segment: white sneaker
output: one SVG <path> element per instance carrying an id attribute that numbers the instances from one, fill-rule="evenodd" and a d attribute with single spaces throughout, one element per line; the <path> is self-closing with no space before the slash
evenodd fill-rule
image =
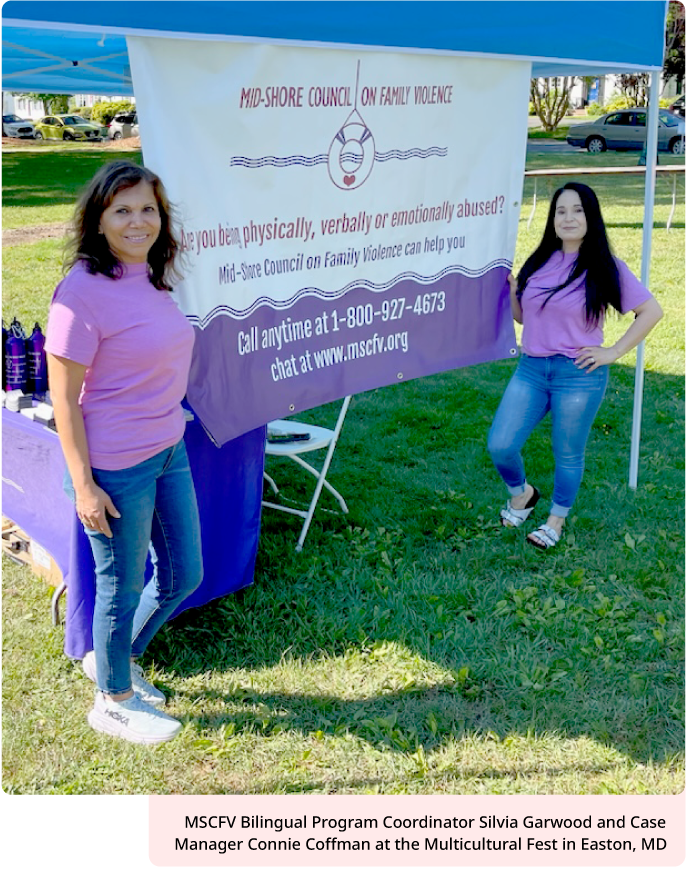
<path id="1" fill-rule="evenodd" d="M 152 707 L 135 695 L 125 701 L 114 701 L 107 699 L 103 693 L 97 691 L 93 708 L 88 715 L 88 722 L 94 730 L 120 737 L 131 742 L 143 744 L 155 744 L 171 740 L 178 734 L 182 727 L 182 723 Z"/>
<path id="2" fill-rule="evenodd" d="M 142 668 L 136 663 L 132 661 L 131 668 L 132 687 L 135 693 L 145 702 L 156 707 L 161 707 L 165 705 L 166 701 L 166 696 L 143 677 Z"/>
<path id="3" fill-rule="evenodd" d="M 166 701 L 166 696 L 155 687 L 143 678 L 142 669 L 136 662 L 131 663 L 131 673 L 132 687 L 135 693 L 140 699 L 146 703 L 156 707 L 161 707 L 165 705 Z M 82 666 L 85 674 L 91 681 L 97 684 L 97 676 L 95 654 L 93 650 L 86 654 L 82 661 Z"/>
<path id="4" fill-rule="evenodd" d="M 86 654 L 82 660 L 82 667 L 86 676 L 93 682 L 97 684 L 97 676 L 95 654 L 93 650 L 92 650 Z"/>

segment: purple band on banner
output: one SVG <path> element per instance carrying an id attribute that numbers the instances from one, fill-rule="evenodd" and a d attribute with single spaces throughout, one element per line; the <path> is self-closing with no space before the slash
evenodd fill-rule
<path id="1" fill-rule="evenodd" d="M 301 296 L 290 308 L 279 310 L 264 305 L 244 320 L 223 315 L 215 316 L 203 330 L 196 329 L 196 342 L 187 399 L 214 440 L 221 444 L 261 425 L 348 395 L 439 372 L 512 356 L 517 352 L 510 308 L 506 266 L 497 265 L 476 278 L 450 272 L 428 284 L 406 278 L 380 294 L 358 286 L 347 291 L 343 297 L 329 301 L 317 296 Z"/>

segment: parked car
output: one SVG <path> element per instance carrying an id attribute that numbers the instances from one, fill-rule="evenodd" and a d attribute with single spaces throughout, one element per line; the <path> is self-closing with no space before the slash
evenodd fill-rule
<path id="1" fill-rule="evenodd" d="M 592 122 L 570 126 L 566 142 L 575 147 L 585 148 L 591 153 L 601 153 L 608 149 L 619 150 L 643 149 L 646 141 L 646 128 L 647 110 L 644 106 L 612 112 L 601 116 Z M 676 154 L 684 154 L 685 120 L 664 109 L 659 109 L 658 149 Z"/>
<path id="2" fill-rule="evenodd" d="M 677 100 L 669 106 L 669 111 L 674 112 L 684 118 L 685 112 L 685 105 L 684 94 L 682 94 Z"/>
<path id="3" fill-rule="evenodd" d="M 36 123 L 35 139 L 42 139 L 83 140 L 98 141 L 107 136 L 107 129 L 86 120 L 78 115 L 54 115 L 45 117 Z"/>
<path id="4" fill-rule="evenodd" d="M 138 118 L 136 113 L 121 113 L 115 116 L 109 127 L 108 134 L 109 138 L 116 140 L 123 138 L 134 137 L 139 136 Z"/>
<path id="5" fill-rule="evenodd" d="M 15 114 L 6 114 L 2 116 L 2 135 L 7 137 L 18 138 L 34 138 L 35 134 L 35 128 L 32 122 L 22 119 Z"/>

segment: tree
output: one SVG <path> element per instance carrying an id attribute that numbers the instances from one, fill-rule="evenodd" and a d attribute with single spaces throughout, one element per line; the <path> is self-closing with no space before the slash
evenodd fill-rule
<path id="1" fill-rule="evenodd" d="M 43 107 L 43 111 L 44 115 L 65 113 L 68 112 L 69 95 L 51 94 L 29 93 L 23 95 L 25 98 L 42 103 Z"/>
<path id="2" fill-rule="evenodd" d="M 647 105 L 648 99 L 647 95 L 648 91 L 650 78 L 648 74 L 643 73 L 641 74 L 625 74 L 617 76 L 617 83 L 620 91 L 627 101 L 627 107 L 632 106 L 643 106 Z"/>
<path id="3" fill-rule="evenodd" d="M 531 79 L 530 91 L 531 101 L 534 107 L 535 112 L 546 131 L 554 131 L 557 127 L 570 106 L 570 95 L 575 80 L 574 76 L 537 79 Z"/>
<path id="4" fill-rule="evenodd" d="M 666 23 L 665 48 L 665 58 L 663 68 L 663 76 L 665 83 L 674 78 L 679 82 L 683 82 L 685 74 L 684 48 L 685 42 L 685 12 L 684 5 L 676 0 L 672 0 L 669 4 Z"/>
<path id="5" fill-rule="evenodd" d="M 134 113 L 136 108 L 134 104 L 127 100 L 115 102 L 97 102 L 93 107 L 91 116 L 91 120 L 105 126 L 109 125 L 117 114 L 128 112 Z"/>

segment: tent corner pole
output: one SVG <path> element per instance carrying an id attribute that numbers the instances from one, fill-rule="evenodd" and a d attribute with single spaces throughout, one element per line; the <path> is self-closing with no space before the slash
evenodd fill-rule
<path id="1" fill-rule="evenodd" d="M 642 255 L 641 268 L 641 281 L 647 287 L 649 282 L 656 180 L 658 119 L 659 115 L 659 73 L 654 71 L 650 73 L 650 95 L 648 109 L 644 208 Z M 629 476 L 629 488 L 637 490 L 642 414 L 645 364 L 645 342 L 641 341 L 637 348 Z"/>

